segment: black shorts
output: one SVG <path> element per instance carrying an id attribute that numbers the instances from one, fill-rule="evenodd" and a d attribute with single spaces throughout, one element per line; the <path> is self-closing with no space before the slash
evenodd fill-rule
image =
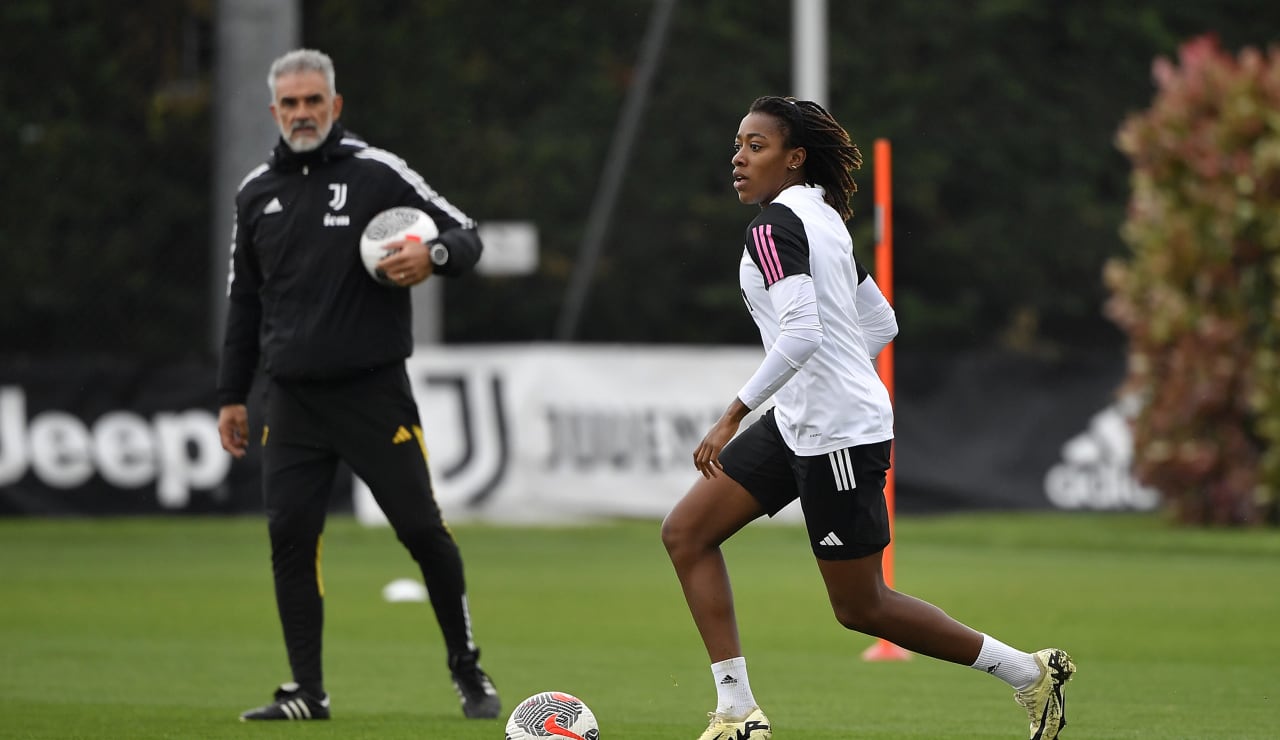
<path id="1" fill-rule="evenodd" d="M 788 447 L 781 437 L 774 414 L 772 408 L 722 449 L 719 459 L 725 472 L 748 491 L 771 517 L 799 497 L 813 553 L 820 560 L 849 560 L 872 554 L 885 548 L 890 542 L 890 526 L 884 492 L 887 471 L 890 466 L 891 440 L 855 446 L 816 456 L 800 456 Z"/>

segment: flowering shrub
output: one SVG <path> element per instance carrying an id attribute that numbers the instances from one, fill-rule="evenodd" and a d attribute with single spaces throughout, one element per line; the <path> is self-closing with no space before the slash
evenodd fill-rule
<path id="1" fill-rule="evenodd" d="M 1245 49 L 1235 56 L 1221 50 L 1214 36 L 1204 36 L 1182 45 L 1176 62 L 1160 57 L 1152 67 L 1158 92 L 1150 109 L 1127 118 L 1118 131 L 1117 146 L 1132 161 L 1131 199 L 1121 234 L 1132 254 L 1106 264 L 1107 315 L 1129 336 L 1128 372 L 1122 391 L 1136 393 L 1142 405 L 1134 421 L 1135 473 L 1140 481 L 1158 490 L 1182 521 L 1223 524 L 1276 523 L 1280 485 L 1280 254 L 1280 49 Z"/>

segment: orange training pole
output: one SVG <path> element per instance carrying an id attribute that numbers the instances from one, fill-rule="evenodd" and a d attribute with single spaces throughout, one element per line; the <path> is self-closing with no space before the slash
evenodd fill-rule
<path id="1" fill-rule="evenodd" d="M 889 303 L 893 305 L 892 228 L 891 153 L 890 141 L 884 139 L 876 139 L 873 153 L 876 244 L 874 278 Z M 882 562 L 885 582 L 891 589 L 894 584 L 894 536 L 895 522 L 894 456 L 891 450 L 891 465 L 887 472 L 884 491 L 891 533 L 891 541 L 884 551 Z M 910 658 L 910 652 L 882 638 L 863 652 L 863 658 L 870 661 L 903 660 Z M 888 391 L 891 403 L 894 397 L 894 345 L 891 341 L 881 351 L 877 358 L 878 372 Z"/>

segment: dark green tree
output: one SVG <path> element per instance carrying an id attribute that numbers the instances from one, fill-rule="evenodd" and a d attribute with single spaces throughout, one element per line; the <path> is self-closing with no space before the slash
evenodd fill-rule
<path id="1" fill-rule="evenodd" d="M 1280 22 L 1280 5 L 1252 0 L 1114 3 L 869 1 L 830 3 L 830 107 L 868 155 L 851 226 L 862 260 L 871 263 L 871 146 L 877 137 L 894 143 L 897 304 L 903 348 L 918 351 L 993 345 L 1052 352 L 1083 346 L 1120 347 L 1123 337 L 1103 315 L 1102 263 L 1120 252 L 1128 166 L 1111 141 L 1117 123 L 1149 99 L 1149 61 L 1190 37 L 1215 29 L 1229 47 L 1261 43 Z M 207 356 L 211 161 L 213 0 L 140 0 L 122 5 L 78 0 L 15 0 L 0 5 L 0 159 L 6 167 L 0 209 L 0 345 L 6 353 L 116 353 L 162 358 Z M 536 274 L 518 277 L 470 277 L 448 284 L 445 333 L 454 343 L 552 340 L 617 119 L 633 79 L 652 1 L 303 0 L 303 42 L 334 55 L 350 128 L 406 158 L 432 182 L 481 220 L 530 219 L 539 227 L 543 259 Z M 729 141 L 748 103 L 760 93 L 791 93 L 790 1 L 679 3 L 578 336 L 601 342 L 752 343 L 756 332 L 741 310 L 733 268 L 750 214 L 729 188 Z"/>
<path id="2" fill-rule="evenodd" d="M 0 345 L 7 353 L 56 354 L 113 353 L 171 358 L 202 352 L 203 330 L 207 323 L 210 98 L 208 94 L 208 51 L 199 41 L 208 37 L 209 2 L 146 2 L 123 4 L 18 0 L 0 5 L 0 66 L 0 157 L 5 169 L 0 221 L 4 266 L 0 273 Z"/>

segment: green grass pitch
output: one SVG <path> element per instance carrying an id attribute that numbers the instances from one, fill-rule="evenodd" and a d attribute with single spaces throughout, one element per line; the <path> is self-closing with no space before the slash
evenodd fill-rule
<path id="1" fill-rule="evenodd" d="M 426 605 L 383 602 L 380 588 L 392 579 L 414 575 L 412 564 L 389 530 L 364 528 L 345 517 L 331 520 L 325 540 L 326 670 L 335 719 L 327 723 L 239 723 L 238 711 L 262 703 L 287 673 L 272 596 L 264 521 L 249 517 L 112 520 L 0 520 L 0 738 L 341 738 L 499 740 L 505 720 L 464 721 L 449 683 L 439 635 Z M 957 618 L 1026 650 L 1056 645 L 1071 651 L 1080 669 L 1068 690 L 1068 740 L 1139 738 L 1260 740 L 1280 734 L 1280 532 L 1180 531 L 1149 515 L 1002 515 L 900 518 L 897 529 L 897 587 L 937 604 Z M 542 689 L 570 691 L 584 699 L 600 719 L 603 740 L 692 739 L 702 730 L 715 699 L 707 661 L 660 543 L 656 521 L 629 521 L 562 529 L 462 525 L 455 529 L 466 559 L 475 632 L 506 707 Z M 775 725 L 777 740 L 1025 739 L 1024 717 L 1005 684 L 978 672 L 916 656 L 906 662 L 868 663 L 859 656 L 874 640 L 841 629 L 832 617 L 800 528 L 758 523 L 726 545 L 753 688 Z"/>

